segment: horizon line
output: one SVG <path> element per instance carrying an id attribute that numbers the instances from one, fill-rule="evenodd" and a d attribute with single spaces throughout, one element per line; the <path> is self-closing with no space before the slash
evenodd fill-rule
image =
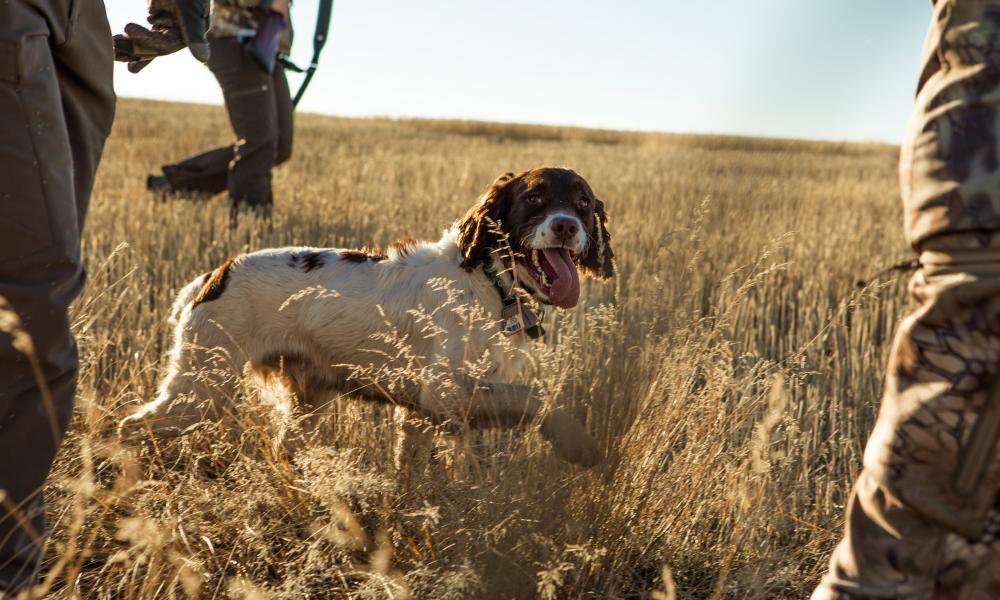
<path id="1" fill-rule="evenodd" d="M 343 119 L 366 120 L 433 121 L 447 121 L 463 123 L 480 123 L 501 125 L 577 129 L 596 132 L 630 134 L 675 136 L 690 135 L 704 137 L 719 137 L 752 140 L 761 140 L 787 142 L 814 142 L 838 144 L 873 145 L 899 147 L 899 142 L 880 139 L 827 138 L 821 137 L 796 137 L 762 134 L 733 133 L 701 130 L 669 131 L 654 129 L 627 129 L 587 125 L 576 123 L 542 122 L 446 116 L 386 114 L 353 114 L 296 110 L 297 114 Z M 225 108 L 222 102 L 183 100 L 173 100 L 140 96 L 118 95 L 119 100 L 156 102 Z"/>

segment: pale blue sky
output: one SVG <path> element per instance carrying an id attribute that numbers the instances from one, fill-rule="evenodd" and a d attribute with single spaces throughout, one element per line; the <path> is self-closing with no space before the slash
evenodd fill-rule
<path id="1" fill-rule="evenodd" d="M 930 18 L 931 2 L 910 0 L 674 0 L 624 1 L 516 0 L 501 3 L 482 0 L 335 0 L 331 37 L 300 110 L 347 116 L 443 117 L 677 132 L 698 132 L 830 139 L 899 141 L 913 95 L 924 33 Z M 221 103 L 221 95 L 211 74 L 186 53 L 156 61 L 137 76 L 116 68 L 116 89 L 124 96 Z M 309 62 L 317 0 L 296 0 L 293 11 L 297 35 L 292 57 L 301 64 Z M 109 18 L 116 33 L 130 20 L 143 22 L 145 1 L 109 0 Z M 300 77 L 291 75 L 293 90 Z"/>

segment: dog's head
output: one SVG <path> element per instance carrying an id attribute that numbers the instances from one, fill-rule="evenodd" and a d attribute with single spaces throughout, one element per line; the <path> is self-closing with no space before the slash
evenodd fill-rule
<path id="1" fill-rule="evenodd" d="M 603 280 L 610 278 L 614 273 L 613 256 L 609 234 L 606 228 L 607 216 L 604 203 L 594 195 L 588 183 L 572 170 L 561 168 L 538 168 L 518 174 L 506 173 L 498 178 L 459 224 L 459 245 L 463 258 L 462 267 L 468 270 L 474 269 L 493 255 L 505 253 L 504 236 L 513 251 L 518 280 L 539 299 L 563 308 L 574 307 L 578 301 L 580 288 L 578 271 Z"/>

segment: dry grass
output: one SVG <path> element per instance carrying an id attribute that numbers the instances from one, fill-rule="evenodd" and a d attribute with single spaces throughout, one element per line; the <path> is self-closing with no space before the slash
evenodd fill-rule
<path id="1" fill-rule="evenodd" d="M 272 229 L 250 220 L 231 231 L 224 201 L 155 203 L 143 189 L 144 177 L 159 165 L 230 138 L 221 109 L 125 101 L 102 165 L 83 244 L 91 279 L 73 314 L 82 353 L 78 414 L 48 490 L 54 532 L 48 553 L 52 597 L 119 598 L 204 597 L 351 598 L 802 598 L 816 581 L 836 536 L 842 507 L 874 414 L 888 340 L 904 305 L 902 286 L 887 277 L 859 290 L 854 282 L 905 255 L 896 197 L 895 148 L 884 146 L 625 133 L 459 122 L 352 120 L 300 116 L 293 162 L 275 171 L 277 205 Z M 434 238 L 500 173 L 539 165 L 572 165 L 609 205 L 620 275 L 610 286 L 586 283 L 580 308 L 552 322 L 531 374 L 556 402 L 585 419 L 609 457 L 591 472 L 560 463 L 535 432 L 491 433 L 470 438 L 480 458 L 442 467 L 434 479 L 403 492 L 391 475 L 392 422 L 385 409 L 343 400 L 327 441 L 291 457 L 273 441 L 281 424 L 255 405 L 245 407 L 246 434 L 235 444 L 208 427 L 179 441 L 123 449 L 111 431 L 117 418 L 154 394 L 172 296 L 187 280 L 241 251 L 280 245 L 359 246 L 409 235 Z M 452 444 L 444 457 L 468 453 Z"/>

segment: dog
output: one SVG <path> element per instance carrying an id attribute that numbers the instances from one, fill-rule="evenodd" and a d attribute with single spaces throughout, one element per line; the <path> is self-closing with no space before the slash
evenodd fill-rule
<path id="1" fill-rule="evenodd" d="M 598 446 L 580 423 L 559 408 L 546 411 L 532 388 L 515 382 L 533 342 L 541 333 L 536 305 L 574 308 L 580 295 L 580 273 L 605 281 L 613 276 L 615 268 L 605 206 L 582 177 L 566 168 L 538 168 L 517 174 L 507 173 L 496 179 L 476 204 L 436 242 L 419 242 L 409 237 L 390 244 L 384 252 L 378 249 L 351 250 L 296 247 L 263 250 L 235 257 L 183 287 L 173 306 L 174 341 L 157 397 L 121 422 L 121 431 L 151 430 L 154 434 L 178 434 L 204 419 L 224 419 L 231 410 L 246 368 L 266 379 L 278 380 L 304 407 L 316 409 L 333 395 L 351 392 L 371 400 L 401 405 L 437 423 L 460 418 L 475 427 L 513 426 L 540 418 L 540 432 L 560 458 L 589 468 L 600 460 Z M 478 311 L 486 325 L 471 325 L 469 315 Z M 397 465 L 410 451 L 397 448 Z"/>

